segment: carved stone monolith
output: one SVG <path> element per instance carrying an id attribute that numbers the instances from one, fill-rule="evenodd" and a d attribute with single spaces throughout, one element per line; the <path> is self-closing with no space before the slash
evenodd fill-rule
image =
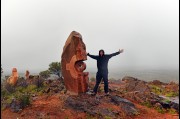
<path id="1" fill-rule="evenodd" d="M 88 72 L 83 72 L 86 68 L 86 64 L 82 61 L 87 60 L 86 49 L 86 47 L 83 41 L 82 42 L 82 38 L 81 34 L 75 31 L 72 31 L 67 40 L 63 48 L 63 52 L 61 57 L 62 73 L 62 77 L 63 75 L 65 85 L 67 90 L 73 94 L 78 94 L 86 92 L 88 88 Z"/>

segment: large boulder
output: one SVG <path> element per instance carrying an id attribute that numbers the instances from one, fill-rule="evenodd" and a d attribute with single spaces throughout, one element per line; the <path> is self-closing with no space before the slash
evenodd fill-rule
<path id="1" fill-rule="evenodd" d="M 127 77 L 122 78 L 122 82 L 123 80 L 126 84 L 125 88 L 126 90 L 126 91 L 130 92 L 135 91 L 146 92 L 150 92 L 150 89 L 148 85 L 147 86 L 147 82 L 143 81 L 133 77 L 125 76 Z"/>
<path id="2" fill-rule="evenodd" d="M 148 84 L 162 86 L 160 85 L 164 85 L 166 84 L 158 80 L 154 80 L 149 82 L 148 83 Z"/>
<path id="3" fill-rule="evenodd" d="M 47 80 L 44 82 L 47 88 L 42 92 L 49 93 L 51 92 L 52 93 L 57 93 L 61 92 L 62 93 L 66 93 L 66 88 L 65 90 L 64 82 L 61 80 Z"/>
<path id="4" fill-rule="evenodd" d="M 94 116 L 101 119 L 107 118 L 107 117 L 115 119 L 120 117 L 129 116 L 133 116 L 137 114 L 138 114 L 138 110 L 133 103 L 126 99 L 120 97 L 116 95 L 111 95 L 107 97 L 105 96 L 96 96 L 95 98 L 93 97 L 89 97 L 89 95 L 79 95 L 78 97 L 76 96 L 70 96 L 66 98 L 64 107 L 68 108 L 81 112 L 85 112 L 90 115 Z M 110 106 L 105 106 L 105 105 L 109 105 Z"/>
<path id="5" fill-rule="evenodd" d="M 172 81 L 171 82 L 166 85 L 165 84 L 165 88 L 167 91 L 178 92 L 179 92 L 179 84 L 176 83 Z"/>
<path id="6" fill-rule="evenodd" d="M 95 116 L 98 112 L 98 108 L 94 108 L 100 104 L 100 102 L 94 98 L 90 98 L 86 99 L 82 97 L 81 98 L 77 97 L 70 96 L 66 99 L 65 103 L 65 107 L 70 108 L 74 110 L 76 110 L 82 112 L 87 112 L 87 113 Z"/>
<path id="7" fill-rule="evenodd" d="M 179 90 L 179 85 L 173 82 L 171 82 L 168 84 L 161 82 L 157 80 L 152 81 L 150 82 L 146 82 L 133 77 L 132 77 L 127 76 L 123 78 L 122 81 L 125 82 L 125 93 L 121 93 L 121 96 L 132 101 L 135 101 L 142 104 L 146 104 L 147 105 L 157 107 L 155 106 L 161 107 L 166 109 L 168 108 L 172 108 L 179 112 L 179 104 L 176 103 L 171 101 L 167 102 L 163 101 L 166 100 L 168 100 L 163 97 L 156 94 L 151 91 L 151 87 L 149 86 L 154 85 L 162 88 L 165 87 L 167 91 L 171 91 L 178 92 Z"/>
<path id="8" fill-rule="evenodd" d="M 122 98 L 118 96 L 111 96 L 111 101 L 120 106 L 121 109 L 122 107 L 122 109 L 125 113 L 125 114 L 129 116 L 138 114 L 138 111 L 133 103 L 126 99 Z"/>

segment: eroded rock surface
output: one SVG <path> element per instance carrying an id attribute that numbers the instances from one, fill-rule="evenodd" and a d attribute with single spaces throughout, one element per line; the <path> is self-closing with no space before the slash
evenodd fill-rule
<path id="1" fill-rule="evenodd" d="M 133 91 L 148 92 L 150 91 L 150 89 L 148 85 L 147 86 L 147 82 L 143 81 L 133 77 L 129 77 L 127 76 L 123 78 L 122 81 L 124 81 L 126 84 L 126 88 L 125 86 L 126 90 L 126 91 L 130 92 Z"/>
<path id="2" fill-rule="evenodd" d="M 111 96 L 111 101 L 120 106 L 120 108 L 122 108 L 125 113 L 126 111 L 126 115 L 134 115 L 138 113 L 138 111 L 133 103 L 126 99 L 122 98 L 118 96 Z"/>
<path id="3" fill-rule="evenodd" d="M 13 68 L 12 71 L 12 75 L 7 79 L 7 83 L 8 83 L 14 86 L 16 85 L 18 77 L 18 73 L 16 68 Z"/>
<path id="4" fill-rule="evenodd" d="M 164 87 L 166 90 L 167 91 L 171 91 L 178 92 L 179 90 L 179 85 L 173 82 L 168 83 L 168 84 L 161 82 L 157 80 L 155 80 L 151 82 L 146 82 L 133 77 L 127 77 L 127 76 L 123 78 L 122 81 L 125 82 L 125 87 L 121 94 L 124 98 L 134 101 L 136 101 L 141 104 L 147 104 L 153 106 L 155 106 L 160 105 L 158 106 L 167 109 L 167 108 L 171 108 L 175 109 L 178 113 L 179 111 L 179 104 L 176 103 L 171 101 L 165 102 L 167 101 L 164 101 L 168 99 L 161 97 L 153 92 L 151 90 L 152 86 L 151 85 L 155 86 L 159 86 L 159 90 L 163 89 Z"/>
<path id="5" fill-rule="evenodd" d="M 88 72 L 83 72 L 86 68 L 86 64 L 82 61 L 87 60 L 86 49 L 86 47 L 83 41 L 82 42 L 82 38 L 81 34 L 75 31 L 72 31 L 67 40 L 63 49 L 63 52 L 61 57 L 62 73 L 62 74 L 64 78 L 64 82 L 67 90 L 72 93 L 75 94 L 83 93 L 87 91 L 88 87 Z"/>
<path id="6" fill-rule="evenodd" d="M 121 97 L 116 95 L 104 96 L 98 96 L 94 97 L 86 95 L 81 95 L 78 97 L 74 96 L 70 96 L 66 99 L 65 104 L 64 106 L 67 108 L 72 108 L 70 109 L 76 110 L 81 112 L 85 112 L 88 114 L 95 116 L 99 115 L 99 118 L 104 118 L 107 116 L 111 117 L 111 118 L 115 119 L 119 116 L 123 117 L 124 116 L 133 116 L 137 114 L 138 112 L 138 110 L 133 103 L 126 99 L 122 98 Z M 107 104 L 113 106 L 111 105 L 116 105 L 115 108 L 111 108 L 107 106 L 103 107 L 102 106 Z"/>
<path id="7" fill-rule="evenodd" d="M 29 79 L 30 72 L 27 70 L 26 69 L 25 78 L 25 79 Z"/>

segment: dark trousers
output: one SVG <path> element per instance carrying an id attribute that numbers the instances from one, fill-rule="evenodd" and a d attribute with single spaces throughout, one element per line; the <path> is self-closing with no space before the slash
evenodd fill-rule
<path id="1" fill-rule="evenodd" d="M 96 94 L 97 92 L 97 90 L 102 79 L 103 79 L 104 83 L 104 89 L 105 93 L 108 93 L 108 71 L 107 73 L 105 72 L 97 72 L 96 77 L 96 82 L 95 86 L 93 90 Z"/>

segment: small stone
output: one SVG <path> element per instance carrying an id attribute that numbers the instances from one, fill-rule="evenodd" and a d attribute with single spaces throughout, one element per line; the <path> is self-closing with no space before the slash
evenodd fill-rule
<path id="1" fill-rule="evenodd" d="M 153 106 L 156 108 L 162 109 L 163 108 L 161 104 L 159 103 L 157 103 Z"/>
<path id="2" fill-rule="evenodd" d="M 44 92 L 49 93 L 50 92 L 50 88 L 49 88 Z"/>

